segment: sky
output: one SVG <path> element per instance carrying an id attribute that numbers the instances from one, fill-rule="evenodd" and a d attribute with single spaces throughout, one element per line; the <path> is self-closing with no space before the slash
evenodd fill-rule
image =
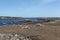
<path id="1" fill-rule="evenodd" d="M 0 16 L 10 16 L 23 17 L 60 17 L 60 0 L 0 0 Z"/>

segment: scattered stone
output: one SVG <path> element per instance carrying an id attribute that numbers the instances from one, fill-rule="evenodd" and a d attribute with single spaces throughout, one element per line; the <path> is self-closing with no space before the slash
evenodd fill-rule
<path id="1" fill-rule="evenodd" d="M 11 33 L 0 33 L 0 40 L 30 40 L 30 39 L 20 34 Z M 12 35 L 14 34 L 14 36 Z"/>

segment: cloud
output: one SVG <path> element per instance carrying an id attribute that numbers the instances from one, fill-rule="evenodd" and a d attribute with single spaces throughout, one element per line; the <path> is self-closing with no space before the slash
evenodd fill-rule
<path id="1" fill-rule="evenodd" d="M 58 0 L 42 0 L 43 3 L 49 3 L 56 2 Z"/>

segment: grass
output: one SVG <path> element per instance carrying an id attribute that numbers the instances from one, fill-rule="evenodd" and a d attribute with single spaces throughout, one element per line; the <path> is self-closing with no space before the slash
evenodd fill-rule
<path id="1" fill-rule="evenodd" d="M 41 26 L 37 27 L 36 25 L 26 25 L 31 27 L 29 28 L 31 29 L 22 29 L 22 27 L 20 26 L 12 26 L 0 27 L 0 32 L 9 32 L 14 33 L 12 32 L 17 33 L 18 33 L 22 34 L 26 36 L 28 36 L 34 40 L 60 40 L 60 24 L 59 26 L 60 23 L 56 24 L 50 24 L 46 23 L 48 24 L 42 24 L 46 26 Z"/>

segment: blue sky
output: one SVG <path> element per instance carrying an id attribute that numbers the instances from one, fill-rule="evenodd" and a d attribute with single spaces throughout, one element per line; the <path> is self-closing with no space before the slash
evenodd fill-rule
<path id="1" fill-rule="evenodd" d="M 60 0 L 0 0 L 0 16 L 11 16 L 24 17 L 60 17 Z"/>

